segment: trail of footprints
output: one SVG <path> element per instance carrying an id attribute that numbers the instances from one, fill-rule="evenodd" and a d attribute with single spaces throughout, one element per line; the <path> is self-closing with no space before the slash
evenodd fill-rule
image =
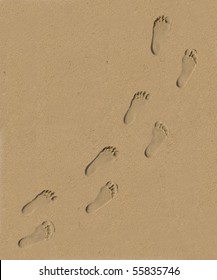
<path id="1" fill-rule="evenodd" d="M 158 56 L 161 52 L 171 28 L 172 19 L 165 15 L 157 17 L 153 25 L 153 31 L 151 45 L 151 50 L 154 55 Z M 117 148 L 113 146 L 107 146 L 100 151 L 90 162 L 85 169 L 85 175 L 89 177 L 96 172 L 106 168 L 117 160 L 119 155 L 119 152 Z M 118 195 L 118 185 L 111 180 L 101 187 L 93 200 L 87 205 L 85 210 L 87 214 L 94 213 L 112 201 Z M 26 235 L 26 236 L 19 240 L 18 245 L 22 249 L 42 241 L 46 241 L 52 238 L 55 232 L 55 226 L 51 221 L 47 220 L 36 226 L 33 232 Z M 145 108 L 148 104 L 152 96 L 149 92 L 143 91 L 139 91 L 134 94 L 131 100 L 128 108 L 123 118 L 124 125 L 131 125 L 139 116 L 139 112 L 145 110 Z M 150 142 L 144 150 L 144 156 L 147 158 L 151 158 L 157 153 L 161 146 L 166 140 L 169 134 L 169 130 L 164 122 L 158 121 L 153 125 L 152 133 L 150 133 Z M 176 82 L 177 87 L 182 88 L 186 86 L 190 79 L 197 65 L 197 51 L 194 49 L 187 49 L 183 55 L 180 74 Z M 57 195 L 52 190 L 44 190 L 35 197 L 25 205 L 24 205 L 21 211 L 23 215 L 29 215 L 41 210 L 49 205 L 52 205 L 57 199 Z"/>

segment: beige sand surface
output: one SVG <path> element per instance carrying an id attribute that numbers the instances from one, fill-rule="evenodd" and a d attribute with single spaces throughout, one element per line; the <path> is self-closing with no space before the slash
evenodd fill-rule
<path id="1" fill-rule="evenodd" d="M 1 234 L 0 259 L 217 259 L 217 79 L 217 0 L 109 0 L 27 1 L 5 0 L 0 2 L 0 117 L 1 163 L 1 199 L 0 204 Z M 161 15 L 169 16 L 173 22 L 159 54 L 155 56 L 151 51 L 152 29 L 154 20 Z M 198 63 L 190 80 L 185 88 L 177 88 L 176 81 L 181 71 L 181 62 L 184 52 L 188 48 L 197 50 Z M 35 230 L 43 221 L 51 221 L 56 228 L 51 239 L 23 248 L 18 247 L 18 241 Z M 115 182 L 118 186 L 118 192 L 106 206 L 95 212 L 87 214 L 84 208 L 97 197 L 101 187 L 109 181 Z M 163 121 L 170 133 L 155 155 L 150 158 L 145 157 L 144 152 L 151 139 L 152 131 L 156 121 Z M 123 119 L 134 93 L 140 91 L 151 92 L 151 98 L 130 125 L 124 124 Z M 118 158 L 99 166 L 91 176 L 85 176 L 85 168 L 105 146 L 115 146 L 119 152 Z M 31 215 L 24 215 L 21 210 L 30 201 L 43 190 L 53 190 L 58 197 L 56 201 L 37 209 Z"/>

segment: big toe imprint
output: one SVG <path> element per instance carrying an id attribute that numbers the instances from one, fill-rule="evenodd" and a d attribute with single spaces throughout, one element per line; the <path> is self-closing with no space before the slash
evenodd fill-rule
<path id="1" fill-rule="evenodd" d="M 118 185 L 110 181 L 108 182 L 107 182 L 105 186 L 101 187 L 101 188 L 97 196 L 93 202 L 89 204 L 86 208 L 86 212 L 88 213 L 92 213 L 98 210 L 109 202 L 114 198 L 118 191 Z"/>
<path id="2" fill-rule="evenodd" d="M 157 151 L 168 135 L 169 132 L 167 127 L 166 126 L 166 125 L 161 122 L 156 122 L 152 133 L 152 138 L 150 143 L 146 149 L 145 152 L 145 156 L 148 158 L 152 157 Z"/>
<path id="3" fill-rule="evenodd" d="M 21 239 L 18 243 L 18 245 L 20 248 L 24 248 L 32 245 L 39 242 L 49 240 L 53 235 L 55 231 L 55 228 L 52 222 L 50 221 L 44 221 L 43 223 L 35 228 L 34 232 Z"/>

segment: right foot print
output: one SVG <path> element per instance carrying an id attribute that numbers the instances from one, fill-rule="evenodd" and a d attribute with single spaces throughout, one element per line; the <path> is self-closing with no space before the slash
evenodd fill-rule
<path id="1" fill-rule="evenodd" d="M 46 241 L 50 239 L 53 235 L 55 231 L 55 228 L 52 222 L 49 221 L 45 221 L 35 229 L 34 232 L 27 236 L 21 239 L 18 243 L 18 245 L 20 248 L 24 248 L 32 245 L 41 241 Z"/>
<path id="2" fill-rule="evenodd" d="M 140 91 L 140 92 L 135 93 L 131 101 L 129 108 L 126 113 L 124 117 L 124 123 L 127 124 L 131 123 L 135 118 L 137 113 L 140 108 L 142 108 L 145 103 L 146 105 L 146 101 L 148 101 L 149 100 L 151 96 L 150 93 L 148 93 L 144 91 Z"/>
<path id="3" fill-rule="evenodd" d="M 153 34 L 151 48 L 152 52 L 154 55 L 158 55 L 160 51 L 162 43 L 163 43 L 171 27 L 171 20 L 169 17 L 161 16 L 155 20 L 153 28 Z"/>
<path id="4" fill-rule="evenodd" d="M 116 148 L 111 146 L 107 146 L 109 147 L 106 147 L 95 157 L 93 161 L 89 163 L 85 170 L 85 174 L 88 176 L 95 172 L 96 169 L 99 168 L 104 165 L 116 159 L 118 155 L 118 152 Z"/>
<path id="5" fill-rule="evenodd" d="M 26 215 L 27 215 L 33 212 L 37 209 L 42 207 L 50 203 L 51 202 L 55 201 L 57 198 L 57 196 L 55 196 L 55 193 L 49 190 L 44 190 L 39 194 L 31 201 L 25 205 L 22 209 L 22 213 Z"/>
<path id="6" fill-rule="evenodd" d="M 98 210 L 103 206 L 107 204 L 108 202 L 112 200 L 117 193 L 118 192 L 118 188 L 117 184 L 113 183 L 109 181 L 106 185 L 101 188 L 100 191 L 95 200 L 86 207 L 86 212 L 88 213 L 92 213 Z"/>
<path id="7" fill-rule="evenodd" d="M 153 134 L 151 142 L 148 146 L 145 151 L 145 156 L 149 158 L 153 156 L 158 149 L 161 144 L 166 138 L 168 135 L 168 129 L 164 124 L 160 122 L 156 122 L 153 131 L 152 135 Z"/>
<path id="8" fill-rule="evenodd" d="M 190 49 L 186 50 L 184 55 L 182 59 L 182 68 L 181 73 L 177 81 L 177 86 L 181 88 L 185 86 L 191 77 L 195 69 L 197 62 L 197 51 L 195 50 L 188 50 Z"/>

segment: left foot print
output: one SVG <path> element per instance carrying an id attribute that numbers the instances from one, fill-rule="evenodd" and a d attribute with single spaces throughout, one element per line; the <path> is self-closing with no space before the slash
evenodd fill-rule
<path id="1" fill-rule="evenodd" d="M 126 124 L 130 124 L 135 118 L 138 112 L 147 102 L 150 99 L 151 95 L 151 94 L 144 91 L 140 91 L 140 92 L 135 93 L 131 101 L 129 108 L 126 113 L 124 117 L 124 123 Z"/>
<path id="2" fill-rule="evenodd" d="M 118 191 L 118 187 L 117 184 L 113 183 L 109 181 L 106 185 L 101 188 L 100 191 L 95 200 L 86 207 L 86 212 L 88 213 L 92 213 L 98 210 L 105 205 L 114 198 Z"/>

